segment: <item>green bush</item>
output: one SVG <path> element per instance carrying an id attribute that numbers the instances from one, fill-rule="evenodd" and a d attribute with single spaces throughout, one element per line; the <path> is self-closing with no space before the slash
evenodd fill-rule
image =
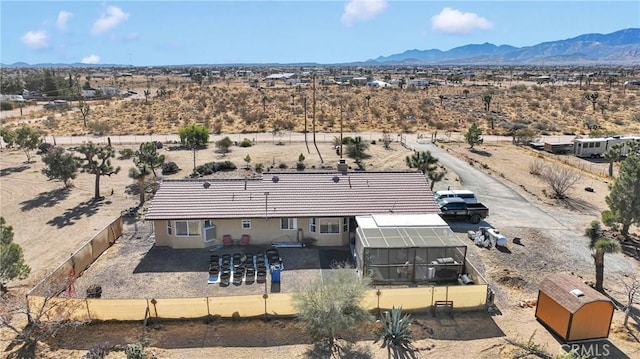
<path id="1" fill-rule="evenodd" d="M 119 151 L 118 152 L 120 156 L 119 159 L 129 159 L 133 157 L 134 153 L 135 153 L 133 149 L 127 148 L 126 148 Z"/>
<path id="2" fill-rule="evenodd" d="M 196 167 L 196 173 L 201 176 L 214 174 L 214 173 L 222 171 L 230 171 L 238 169 L 236 165 L 230 161 L 223 161 L 221 162 L 211 162 L 200 165 Z"/>
<path id="3" fill-rule="evenodd" d="M 4 101 L 0 102 L 0 110 L 4 111 L 13 110 L 14 108 L 14 106 L 12 102 L 11 102 Z"/>
<path id="4" fill-rule="evenodd" d="M 127 359 L 144 359 L 148 356 L 144 353 L 144 347 L 142 343 L 132 343 L 134 344 L 129 344 L 127 345 L 125 350 L 126 356 Z"/>
<path id="5" fill-rule="evenodd" d="M 303 163 L 305 162 L 297 162 L 296 167 L 296 169 L 299 171 L 303 171 L 306 167 L 307 166 Z"/>
<path id="6" fill-rule="evenodd" d="M 342 144 L 348 144 L 354 141 L 353 140 L 350 136 L 344 136 L 342 140 Z"/>
<path id="7" fill-rule="evenodd" d="M 167 162 L 162 165 L 162 173 L 166 175 L 173 174 L 177 173 L 180 169 L 175 162 Z"/>
<path id="8" fill-rule="evenodd" d="M 253 145 L 252 141 L 246 138 L 239 143 L 239 147 L 251 147 Z"/>

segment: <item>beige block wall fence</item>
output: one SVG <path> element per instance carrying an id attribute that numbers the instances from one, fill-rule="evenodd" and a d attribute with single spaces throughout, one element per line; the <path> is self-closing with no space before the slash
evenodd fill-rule
<path id="1" fill-rule="evenodd" d="M 148 318 L 181 319 L 211 316 L 231 317 L 237 315 L 242 317 L 277 316 L 294 316 L 296 312 L 293 305 L 293 293 L 275 293 L 228 297 L 172 298 L 108 299 L 94 299 L 64 298 L 55 296 L 65 290 L 67 281 L 55 280 L 60 278 L 69 279 L 72 275 L 77 278 L 84 270 L 120 237 L 123 231 L 122 217 L 118 217 L 97 235 L 83 246 L 27 294 L 27 302 L 32 313 L 40 311 L 46 312 L 42 320 L 54 321 L 67 319 L 84 321 L 95 320 L 137 321 Z M 436 301 L 452 301 L 455 310 L 477 310 L 485 308 L 488 287 L 486 282 L 474 267 L 467 263 L 467 270 L 476 284 L 438 287 L 429 286 L 416 288 L 392 288 L 388 287 L 372 289 L 365 294 L 362 305 L 369 310 L 385 310 L 400 306 L 407 311 L 425 311 L 431 308 Z"/>

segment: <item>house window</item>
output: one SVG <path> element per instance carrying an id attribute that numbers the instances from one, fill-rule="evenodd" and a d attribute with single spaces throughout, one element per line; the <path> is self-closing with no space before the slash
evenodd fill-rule
<path id="1" fill-rule="evenodd" d="M 167 221 L 167 233 L 168 235 L 172 235 L 173 234 L 173 230 L 172 223 L 169 219 L 169 221 Z"/>
<path id="2" fill-rule="evenodd" d="M 297 219 L 295 218 L 282 218 L 281 221 L 281 229 L 284 230 L 297 230 Z"/>
<path id="3" fill-rule="evenodd" d="M 343 233 L 347 233 L 349 230 L 349 219 L 350 218 L 346 217 L 344 218 L 343 219 Z"/>
<path id="4" fill-rule="evenodd" d="M 315 233 L 316 231 L 316 218 L 311 218 L 310 221 L 310 232 Z"/>
<path id="5" fill-rule="evenodd" d="M 251 220 L 249 219 L 244 219 L 241 221 L 241 225 L 242 229 L 251 229 Z"/>
<path id="6" fill-rule="evenodd" d="M 175 221 L 176 236 L 200 236 L 200 221 L 194 220 L 182 220 L 180 221 Z"/>
<path id="7" fill-rule="evenodd" d="M 340 219 L 338 218 L 322 218 L 324 219 L 320 219 L 320 233 L 323 234 L 333 234 L 340 233 Z"/>

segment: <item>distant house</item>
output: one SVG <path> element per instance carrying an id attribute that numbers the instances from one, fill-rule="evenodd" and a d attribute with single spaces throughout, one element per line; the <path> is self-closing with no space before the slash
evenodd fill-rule
<path id="1" fill-rule="evenodd" d="M 377 81 L 371 81 L 366 84 L 369 87 L 373 87 L 382 88 L 391 87 L 391 84 L 388 83 L 383 81 L 379 81 L 375 80 Z"/>
<path id="2" fill-rule="evenodd" d="M 408 79 L 406 83 L 407 87 L 424 87 L 429 85 L 429 80 L 425 79 Z"/>
<path id="3" fill-rule="evenodd" d="M 96 90 L 91 88 L 89 89 L 83 89 L 82 92 L 82 96 L 85 98 L 94 98 L 96 95 Z"/>
<path id="4" fill-rule="evenodd" d="M 268 244 L 275 242 L 301 242 L 310 240 L 319 246 L 336 246 L 355 241 L 355 217 L 360 215 L 397 213 L 412 214 L 439 213 L 438 208 L 425 177 L 421 172 L 409 171 L 387 172 L 348 172 L 343 167 L 341 172 L 264 173 L 260 178 L 248 179 L 163 180 L 144 218 L 154 223 L 156 245 L 177 248 L 205 248 L 220 243 L 225 234 L 237 239 L 244 235 L 250 235 L 251 243 Z"/>
<path id="5" fill-rule="evenodd" d="M 101 86 L 97 88 L 97 89 L 101 91 L 103 96 L 111 97 L 115 96 L 119 96 L 120 92 L 120 91 L 118 88 L 109 86 Z"/>

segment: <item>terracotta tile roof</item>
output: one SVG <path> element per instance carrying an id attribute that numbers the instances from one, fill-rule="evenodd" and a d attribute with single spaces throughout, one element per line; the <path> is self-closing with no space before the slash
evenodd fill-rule
<path id="1" fill-rule="evenodd" d="M 577 312 L 580 308 L 586 304 L 599 301 L 603 301 L 612 302 L 609 298 L 594 289 L 583 282 L 578 278 L 574 276 L 563 274 L 554 274 L 544 279 L 540 285 L 539 290 L 547 295 L 563 307 L 573 314 Z M 575 289 L 580 291 L 585 294 L 579 297 L 572 294 L 571 291 Z"/>
<path id="2" fill-rule="evenodd" d="M 272 217 L 351 216 L 380 213 L 405 213 L 412 214 L 439 213 L 438 208 L 428 184 L 423 174 L 419 172 L 400 171 L 392 172 L 363 172 L 350 172 L 345 175 L 336 172 L 326 173 L 311 172 L 293 173 L 264 173 L 260 179 L 226 179 L 166 180 L 162 182 L 145 216 L 148 220 L 161 219 L 252 218 Z"/>

